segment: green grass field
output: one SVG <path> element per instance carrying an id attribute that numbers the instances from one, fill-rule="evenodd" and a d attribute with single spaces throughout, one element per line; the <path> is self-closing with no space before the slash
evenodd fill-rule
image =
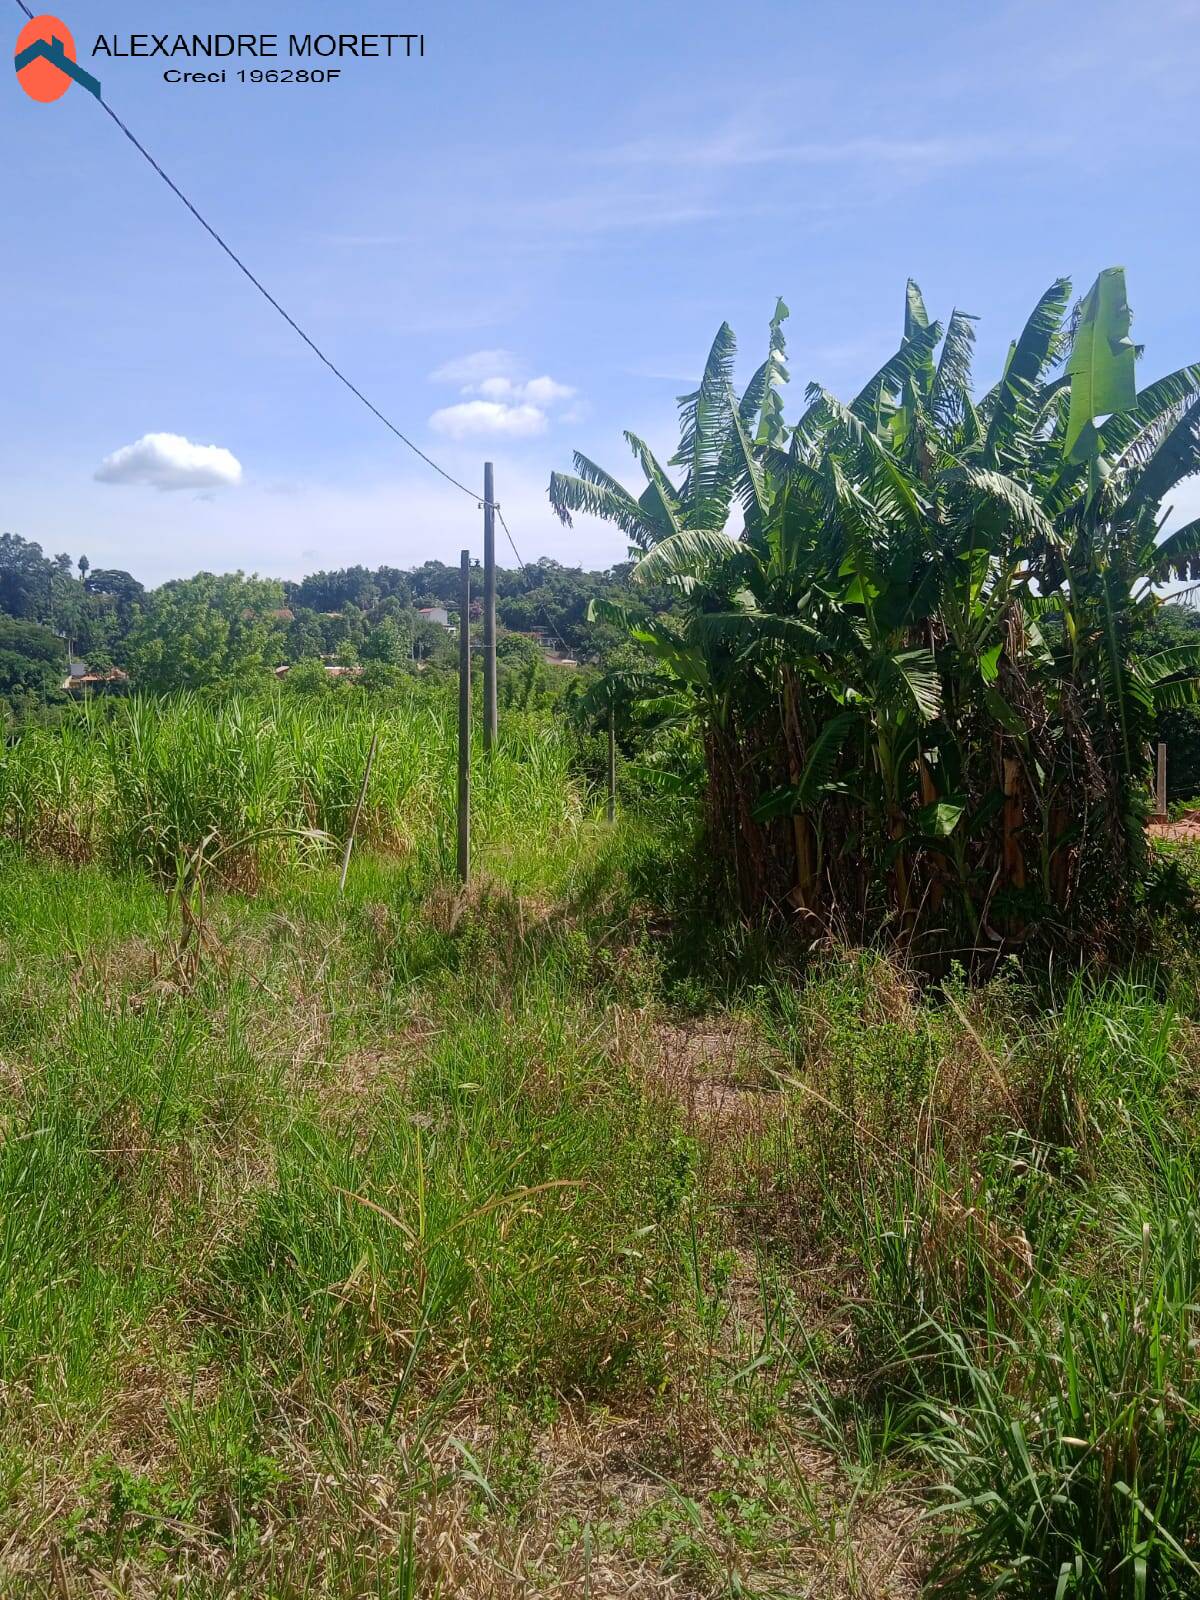
<path id="1" fill-rule="evenodd" d="M 345 897 L 337 895 L 338 857 L 373 727 L 362 714 L 265 702 L 213 711 L 188 701 L 21 739 L 0 757 L 0 1094 L 0 1594 L 16 1596 L 372 1597 L 439 1596 L 1188 1596 L 1200 1593 L 1200 1272 L 1195 969 L 1181 940 L 1172 964 L 1108 979 L 1011 975 L 923 994 L 882 954 L 829 948 L 805 959 L 707 915 L 686 808 L 622 814 L 612 830 L 572 772 L 568 734 L 557 723 L 519 718 L 476 783 L 477 880 L 464 892 L 451 881 L 453 752 L 448 718 L 420 703 L 388 713 Z"/>

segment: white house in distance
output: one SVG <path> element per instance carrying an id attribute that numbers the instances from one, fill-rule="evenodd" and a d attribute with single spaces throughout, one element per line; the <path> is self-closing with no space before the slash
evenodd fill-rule
<path id="1" fill-rule="evenodd" d="M 418 613 L 423 620 L 446 628 L 450 627 L 448 611 L 444 607 L 438 606 L 421 607 Z"/>

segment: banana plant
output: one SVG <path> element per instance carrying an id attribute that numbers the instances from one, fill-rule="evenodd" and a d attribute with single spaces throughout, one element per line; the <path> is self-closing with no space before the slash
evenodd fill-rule
<path id="1" fill-rule="evenodd" d="M 856 897 L 865 933 L 881 921 L 946 942 L 1025 937 L 1029 906 L 994 917 L 1001 899 L 1038 901 L 1055 928 L 1076 919 L 1087 851 L 1099 862 L 1123 828 L 1132 841 L 1147 730 L 1158 711 L 1196 699 L 1200 654 L 1187 649 L 1147 654 L 1140 641 L 1165 576 L 1200 577 L 1200 519 L 1162 538 L 1163 508 L 1179 480 L 1200 469 L 1200 366 L 1186 367 L 1139 390 L 1124 273 L 1105 270 L 1071 315 L 1069 280 L 1051 283 L 1012 344 L 998 382 L 979 399 L 973 392 L 974 317 L 956 308 L 944 326 L 929 317 L 918 285 L 907 283 L 899 347 L 848 402 L 810 384 L 797 422 L 786 423 L 787 359 L 782 301 L 771 320 L 767 357 L 739 396 L 734 387 L 736 348 L 727 324 L 718 331 L 696 390 L 680 399 L 680 445 L 664 468 L 632 433 L 628 436 L 647 484 L 636 496 L 585 457 L 551 479 L 550 500 L 566 522 L 575 511 L 602 516 L 626 532 L 639 557 L 633 578 L 675 592 L 670 618 L 627 607 L 619 619 L 674 700 L 688 703 L 705 736 L 710 827 L 721 851 L 754 855 L 761 871 L 738 879 L 758 905 L 785 904 L 828 919 Z M 770 879 L 779 852 L 754 835 L 788 822 L 787 882 Z M 1131 843 L 1115 876 L 1128 883 L 1137 845 Z"/>

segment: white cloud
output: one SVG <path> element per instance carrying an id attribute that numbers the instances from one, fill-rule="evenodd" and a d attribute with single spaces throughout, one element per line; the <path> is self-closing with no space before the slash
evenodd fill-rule
<path id="1" fill-rule="evenodd" d="M 508 351 L 481 351 L 445 364 L 430 376 L 436 381 L 457 383 L 464 402 L 436 410 L 428 420 L 435 431 L 459 439 L 470 436 L 491 435 L 522 438 L 544 433 L 549 423 L 549 411 L 575 397 L 577 390 L 545 374 L 526 380 L 517 377 L 515 360 Z M 559 419 L 568 421 L 573 413 L 563 412 Z"/>
<path id="2" fill-rule="evenodd" d="M 543 408 L 571 398 L 577 393 L 573 387 L 557 382 L 546 374 L 523 383 L 505 376 L 493 376 L 473 385 L 466 386 L 461 392 L 465 395 L 476 394 L 488 400 L 530 404 Z"/>
<path id="3" fill-rule="evenodd" d="M 559 383 L 546 375 L 529 380 L 522 388 L 522 399 L 538 405 L 551 405 L 557 401 L 571 399 L 577 393 L 573 387 Z"/>
<path id="4" fill-rule="evenodd" d="M 431 381 L 470 385 L 478 384 L 497 375 L 508 375 L 516 371 L 516 362 L 511 352 L 503 349 L 477 351 L 446 362 L 430 374 Z"/>
<path id="5" fill-rule="evenodd" d="M 94 474 L 97 481 L 112 484 L 149 486 L 160 490 L 209 489 L 239 485 L 242 478 L 242 463 L 228 450 L 220 446 L 195 444 L 182 435 L 161 432 L 146 434 L 132 444 L 122 447 L 106 457 Z"/>
<path id="6" fill-rule="evenodd" d="M 547 425 L 546 413 L 535 406 L 523 404 L 511 405 L 496 401 L 478 399 L 439 409 L 430 417 L 430 426 L 436 431 L 456 439 L 488 434 L 517 438 L 531 437 L 544 432 Z"/>
<path id="7" fill-rule="evenodd" d="M 474 385 L 468 385 L 461 391 L 465 394 L 476 393 L 487 400 L 506 401 L 514 398 L 518 387 L 510 378 L 503 376 L 492 376 Z"/>

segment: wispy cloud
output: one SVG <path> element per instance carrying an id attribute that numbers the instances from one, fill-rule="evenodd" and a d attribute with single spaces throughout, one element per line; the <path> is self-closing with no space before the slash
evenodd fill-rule
<path id="1" fill-rule="evenodd" d="M 468 386 L 482 382 L 496 376 L 509 376 L 517 371 L 516 358 L 511 352 L 503 349 L 484 349 L 447 361 L 430 374 L 430 381 Z"/>
<path id="2" fill-rule="evenodd" d="M 756 118 L 738 113 L 714 130 L 664 134 L 655 132 L 580 153 L 571 166 L 569 186 L 516 207 L 507 217 L 530 235 L 567 249 L 605 235 L 633 231 L 662 231 L 746 223 L 757 217 L 778 217 L 781 206 L 802 202 L 805 225 L 812 232 L 901 184 L 917 186 L 953 171 L 1046 155 L 1062 149 L 1062 141 L 1045 134 L 1023 136 L 1012 131 L 900 137 L 881 132 L 826 139 L 780 139 L 778 118 Z M 785 175 L 795 180 L 783 188 Z"/>
<path id="3" fill-rule="evenodd" d="M 982 135 L 962 135 L 910 139 L 866 136 L 820 141 L 777 141 L 751 125 L 732 124 L 714 135 L 696 139 L 652 136 L 623 143 L 598 153 L 597 160 L 603 165 L 668 167 L 706 171 L 753 166 L 837 166 L 856 165 L 913 170 L 968 166 L 984 160 L 1014 154 L 1014 139 Z"/>
<path id="4" fill-rule="evenodd" d="M 694 201 L 683 199 L 664 182 L 662 188 L 644 187 L 628 189 L 616 184 L 609 188 L 577 189 L 549 200 L 534 202 L 518 208 L 517 214 L 523 226 L 536 228 L 562 243 L 573 237 L 631 230 L 660 230 L 699 224 L 729 213 L 729 208 L 698 199 Z"/>
<path id="5" fill-rule="evenodd" d="M 456 439 L 489 435 L 522 438 L 532 437 L 545 432 L 548 420 L 545 412 L 535 406 L 522 404 L 510 405 L 494 401 L 475 399 L 435 410 L 428 421 L 434 431 Z"/>

